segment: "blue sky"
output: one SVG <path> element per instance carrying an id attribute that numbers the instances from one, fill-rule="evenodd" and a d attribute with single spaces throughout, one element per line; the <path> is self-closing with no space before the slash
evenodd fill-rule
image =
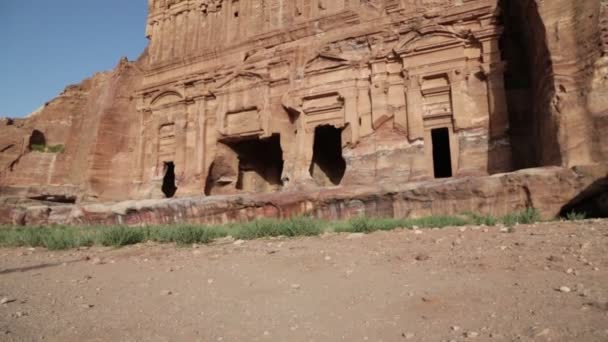
<path id="1" fill-rule="evenodd" d="M 113 69 L 122 55 L 132 60 L 136 59 L 143 51 L 147 43 L 145 36 L 145 28 L 147 12 L 147 0 L 0 0 L 0 117 L 23 117 L 58 95 L 67 85 L 77 83 L 96 72 Z"/>

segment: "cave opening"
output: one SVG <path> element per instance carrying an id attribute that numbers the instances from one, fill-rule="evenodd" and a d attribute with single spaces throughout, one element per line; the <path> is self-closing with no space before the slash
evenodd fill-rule
<path id="1" fill-rule="evenodd" d="M 252 137 L 224 140 L 219 144 L 218 153 L 210 169 L 205 188 L 205 194 L 209 195 L 231 193 L 234 189 L 246 192 L 263 193 L 279 190 L 283 184 L 281 178 L 284 166 L 283 153 L 279 134 L 275 134 L 268 138 L 263 139 Z"/>
<path id="2" fill-rule="evenodd" d="M 448 178 L 452 177 L 452 166 L 450 142 L 450 133 L 448 128 L 438 128 L 431 130 L 432 141 L 433 165 L 435 179 L 436 178 Z"/>
<path id="3" fill-rule="evenodd" d="M 178 188 L 176 187 L 175 164 L 171 161 L 167 161 L 169 162 L 164 162 L 164 174 L 162 187 L 161 189 L 164 194 L 166 198 L 173 198 Z"/>
<path id="4" fill-rule="evenodd" d="M 230 144 L 231 148 L 238 154 L 238 176 L 236 184 L 236 189 L 248 192 L 266 192 L 269 190 L 277 190 L 282 184 L 281 177 L 284 165 L 283 154 L 280 142 L 280 135 L 276 134 L 267 139 L 250 139 Z"/>
<path id="5" fill-rule="evenodd" d="M 555 92 L 555 88 L 552 64 L 547 43 L 547 33 L 535 1 L 529 0 L 512 1 L 508 0 L 501 0 L 499 4 L 504 32 L 500 39 L 499 46 L 503 60 L 506 64 L 504 75 L 504 81 L 509 117 L 510 128 L 509 132 L 513 158 L 513 168 L 518 169 L 561 164 L 561 155 L 557 138 L 557 123 L 553 116 L 551 103 Z"/>
<path id="6" fill-rule="evenodd" d="M 29 141 L 28 148 L 31 150 L 37 150 L 45 147 L 46 145 L 46 138 L 44 134 L 40 131 L 36 129 L 34 130 L 33 130 L 30 136 Z"/>
<path id="7" fill-rule="evenodd" d="M 582 191 L 561 209 L 560 213 L 560 217 L 567 219 L 579 219 L 602 218 L 608 218 L 608 177 L 595 181 Z"/>
<path id="8" fill-rule="evenodd" d="M 314 134 L 313 157 L 310 169 L 310 174 L 318 184 L 327 186 L 340 184 L 344 176 L 346 169 L 346 163 L 342 154 L 342 131 L 334 126 L 329 125 L 317 126 Z"/>

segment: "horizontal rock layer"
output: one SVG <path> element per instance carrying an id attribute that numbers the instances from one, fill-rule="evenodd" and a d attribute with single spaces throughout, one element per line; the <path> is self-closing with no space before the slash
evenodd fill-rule
<path id="1" fill-rule="evenodd" d="M 596 195 L 608 192 L 608 165 L 593 165 L 570 169 L 555 167 L 529 169 L 511 173 L 482 177 L 473 177 L 394 185 L 385 184 L 378 187 L 345 187 L 313 191 L 288 192 L 262 195 L 242 195 L 182 198 L 178 199 L 129 201 L 109 204 L 67 205 L 37 205 L 4 202 L 0 209 L 0 223 L 23 225 L 50 224 L 93 225 L 102 224 L 117 224 L 136 225 L 181 223 L 218 224 L 251 220 L 261 217 L 280 218 L 307 215 L 328 220 L 347 219 L 363 215 L 369 216 L 402 218 L 434 215 L 461 214 L 469 212 L 499 216 L 532 207 L 538 209 L 544 218 L 553 218 L 566 208 L 573 207 Z"/>

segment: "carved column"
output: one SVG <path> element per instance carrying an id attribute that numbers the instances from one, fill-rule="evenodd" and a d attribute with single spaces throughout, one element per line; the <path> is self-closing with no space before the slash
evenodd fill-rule
<path id="1" fill-rule="evenodd" d="M 396 128 L 402 131 L 407 132 L 407 126 L 408 122 L 407 117 L 407 110 L 405 94 L 405 88 L 403 80 L 400 76 L 396 75 L 392 75 L 391 80 L 388 91 L 388 99 L 389 105 L 393 108 L 394 118 L 394 124 Z"/>
<path id="2" fill-rule="evenodd" d="M 371 90 L 372 112 L 372 124 L 374 129 L 377 129 L 379 125 L 387 119 L 390 115 L 388 111 L 388 74 L 386 68 L 386 62 L 381 61 L 379 62 L 372 62 L 372 74 L 371 78 L 372 82 Z"/>
<path id="3" fill-rule="evenodd" d="M 357 103 L 359 120 L 360 124 L 359 131 L 360 137 L 364 137 L 369 135 L 373 133 L 372 121 L 371 108 L 370 91 L 369 72 L 365 72 L 361 71 L 360 77 L 357 81 Z"/>
<path id="4" fill-rule="evenodd" d="M 497 138 L 506 135 L 509 128 L 509 120 L 504 80 L 502 64 L 500 67 L 493 66 L 491 72 L 485 74 L 487 81 L 489 107 L 490 129 L 490 136 L 493 138 Z"/>
<path id="5" fill-rule="evenodd" d="M 407 90 L 407 108 L 408 116 L 407 120 L 408 136 L 409 140 L 412 141 L 424 138 L 424 127 L 422 113 L 423 100 L 421 90 L 420 76 L 414 75 L 410 75 L 406 81 L 408 85 Z"/>
<path id="6" fill-rule="evenodd" d="M 350 89 L 341 91 L 345 99 L 345 122 L 349 124 L 351 135 L 349 141 L 350 143 L 354 144 L 358 142 L 360 137 L 359 130 L 359 114 L 357 108 L 357 92 L 355 88 Z M 346 143 L 343 141 L 343 145 Z"/>
<path id="7" fill-rule="evenodd" d="M 469 113 L 467 110 L 466 103 L 465 90 L 463 86 L 464 79 L 463 70 L 457 69 L 448 73 L 448 78 L 449 78 L 451 94 L 450 95 L 452 106 L 452 113 L 454 128 L 455 132 L 470 127 L 473 113 Z"/>

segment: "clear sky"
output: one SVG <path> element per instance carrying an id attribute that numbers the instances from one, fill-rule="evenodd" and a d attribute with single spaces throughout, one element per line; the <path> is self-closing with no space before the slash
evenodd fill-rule
<path id="1" fill-rule="evenodd" d="M 147 11 L 147 0 L 0 0 L 0 117 L 20 117 L 25 116 L 56 96 L 68 85 L 78 83 L 95 72 L 113 69 L 123 55 L 132 60 L 136 59 L 143 51 L 146 45 L 145 30 Z"/>

